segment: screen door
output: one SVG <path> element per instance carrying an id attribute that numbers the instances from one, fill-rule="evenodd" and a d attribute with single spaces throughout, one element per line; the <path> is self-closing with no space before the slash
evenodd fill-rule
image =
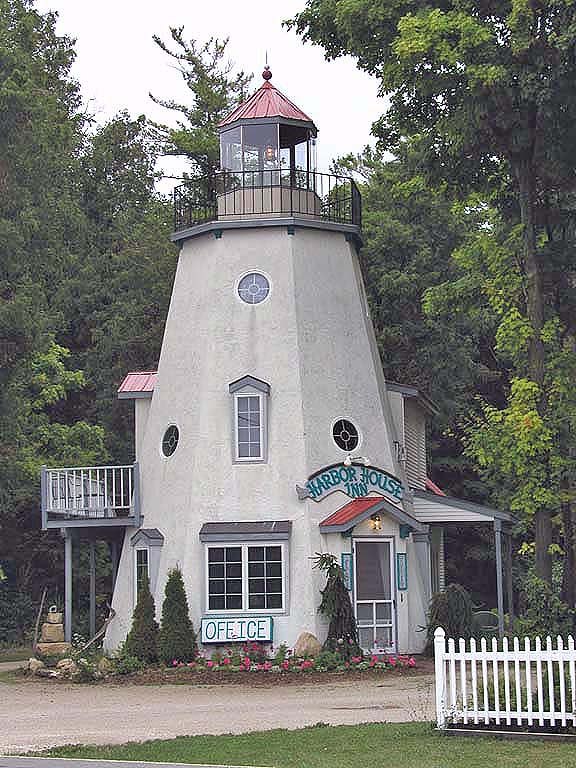
<path id="1" fill-rule="evenodd" d="M 393 592 L 393 571 L 392 542 L 384 540 L 357 541 L 354 542 L 355 558 L 355 604 L 360 646 L 367 652 L 395 652 L 395 604 Z"/>

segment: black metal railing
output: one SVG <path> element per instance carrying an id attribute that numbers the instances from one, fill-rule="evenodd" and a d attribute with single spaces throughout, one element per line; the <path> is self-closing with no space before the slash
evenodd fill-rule
<path id="1" fill-rule="evenodd" d="M 235 172 L 218 171 L 211 182 L 204 180 L 193 180 L 174 189 L 174 230 L 179 231 L 212 221 L 273 216 L 300 216 L 333 222 L 361 226 L 361 195 L 353 179 L 347 177 L 316 172 L 271 170 Z"/>

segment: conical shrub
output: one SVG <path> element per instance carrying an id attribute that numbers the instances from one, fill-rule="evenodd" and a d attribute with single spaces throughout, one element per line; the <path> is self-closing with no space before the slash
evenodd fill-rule
<path id="1" fill-rule="evenodd" d="M 126 654 L 133 656 L 148 664 L 158 661 L 158 625 L 155 619 L 155 606 L 153 597 L 150 591 L 148 577 L 144 575 L 138 594 L 137 603 L 133 615 L 132 626 L 125 643 L 124 649 Z"/>
<path id="2" fill-rule="evenodd" d="M 181 571 L 176 568 L 169 572 L 165 590 L 165 595 L 162 608 L 161 625 L 159 637 L 159 659 L 166 664 L 171 664 L 175 661 L 184 663 L 194 660 L 197 654 L 197 639 L 189 613 L 188 603 Z"/>

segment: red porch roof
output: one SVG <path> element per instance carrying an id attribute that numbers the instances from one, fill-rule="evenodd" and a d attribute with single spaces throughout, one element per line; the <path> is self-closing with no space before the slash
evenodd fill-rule
<path id="1" fill-rule="evenodd" d="M 365 498 L 355 499 L 350 502 L 320 522 L 320 527 L 341 526 L 351 522 L 371 508 L 376 505 L 381 504 L 383 498 L 379 497 L 367 497 Z"/>
<path id="2" fill-rule="evenodd" d="M 157 371 L 137 371 L 135 372 L 129 372 L 125 377 L 118 390 L 118 397 L 121 399 L 127 399 L 137 397 L 144 397 L 151 396 L 154 388 L 157 375 Z"/>
<path id="3" fill-rule="evenodd" d="M 316 130 L 313 121 L 278 89 L 269 82 L 270 70 L 266 70 L 263 74 L 266 80 L 258 90 L 244 102 L 237 107 L 220 122 L 219 127 L 222 128 L 239 120 L 278 117 L 290 120 L 295 120 L 308 123 Z"/>

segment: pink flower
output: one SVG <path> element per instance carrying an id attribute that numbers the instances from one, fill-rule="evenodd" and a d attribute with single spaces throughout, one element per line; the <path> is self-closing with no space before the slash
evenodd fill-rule
<path id="1" fill-rule="evenodd" d="M 416 660 L 412 657 L 411 656 L 408 660 L 408 664 L 411 668 L 412 667 L 416 666 Z"/>
<path id="2" fill-rule="evenodd" d="M 354 656 L 356 657 L 352 657 L 351 660 L 352 662 L 357 664 L 362 662 L 362 657 L 358 656 Z"/>
<path id="3" fill-rule="evenodd" d="M 214 666 L 214 662 L 213 662 L 210 660 L 206 662 L 206 666 L 209 668 L 212 668 Z"/>
<path id="4" fill-rule="evenodd" d="M 268 661 L 266 661 L 263 666 L 264 670 L 265 671 L 269 671 L 272 667 L 272 663 Z"/>
<path id="5" fill-rule="evenodd" d="M 371 662 L 375 664 L 376 663 L 379 661 L 379 657 L 376 655 L 372 655 L 371 660 Z"/>
<path id="6" fill-rule="evenodd" d="M 290 665 L 289 661 L 285 660 L 281 663 L 281 668 L 284 670 L 289 670 L 290 666 Z"/>
<path id="7" fill-rule="evenodd" d="M 222 664 L 224 665 L 228 665 L 232 662 L 231 661 L 229 657 L 225 657 L 224 659 L 223 657 Z"/>
<path id="8" fill-rule="evenodd" d="M 196 665 L 196 663 L 192 661 L 193 662 L 189 662 L 187 666 L 191 668 L 194 668 Z"/>
<path id="9" fill-rule="evenodd" d="M 391 666 L 395 666 L 396 664 L 396 659 L 394 657 L 390 657 L 389 660 L 389 664 L 390 662 Z"/>
<path id="10" fill-rule="evenodd" d="M 172 661 L 172 666 L 174 667 L 178 666 L 178 660 L 174 659 Z"/>
<path id="11" fill-rule="evenodd" d="M 246 656 L 243 661 L 244 665 L 248 668 L 250 667 L 251 663 L 250 657 Z"/>

